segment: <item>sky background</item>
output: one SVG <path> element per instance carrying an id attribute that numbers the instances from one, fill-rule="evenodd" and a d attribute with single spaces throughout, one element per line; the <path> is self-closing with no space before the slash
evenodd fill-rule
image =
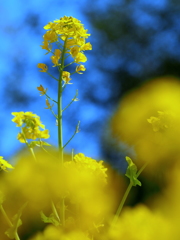
<path id="1" fill-rule="evenodd" d="M 88 60 L 85 64 L 87 71 L 82 75 L 77 74 L 72 76 L 72 84 L 67 86 L 64 97 L 64 107 L 72 99 L 78 89 L 80 101 L 76 102 L 65 112 L 63 130 L 65 144 L 74 132 L 78 121 L 80 120 L 80 131 L 65 149 L 70 153 L 72 148 L 75 149 L 75 153 L 82 152 L 86 155 L 93 158 L 100 159 L 104 157 L 103 153 L 105 146 L 102 142 L 102 138 L 104 139 L 108 138 L 108 126 L 110 119 L 118 104 L 124 82 L 127 88 L 133 88 L 135 84 L 133 81 L 140 78 L 145 80 L 150 77 L 155 76 L 158 71 L 161 61 L 167 56 L 180 60 L 179 35 L 180 30 L 179 25 L 178 10 L 179 4 L 170 7 L 170 1 L 166 0 L 153 1 L 147 0 L 117 0 L 113 1 L 109 0 L 99 0 L 95 1 L 83 0 L 79 1 L 73 0 L 52 0 L 33 0 L 25 2 L 21 0 L 8 0 L 0 2 L 0 34 L 1 38 L 0 51 L 0 77 L 1 81 L 0 96 L 0 114 L 1 124 L 0 155 L 8 160 L 16 153 L 21 150 L 24 145 L 15 139 L 19 130 L 11 120 L 12 119 L 11 112 L 26 111 L 31 111 L 40 116 L 43 123 L 50 132 L 51 137 L 48 142 L 57 147 L 57 127 L 53 116 L 50 111 L 45 109 L 45 97 L 40 97 L 36 87 L 41 84 L 48 89 L 49 95 L 56 99 L 57 89 L 57 82 L 44 73 L 41 73 L 37 67 L 37 63 L 44 63 L 51 64 L 48 55 L 45 55 L 45 51 L 41 49 L 42 37 L 45 32 L 43 28 L 47 23 L 64 16 L 72 16 L 80 20 L 91 35 L 88 40 L 92 43 L 93 50 L 85 52 Z M 125 24 L 125 30 L 120 40 L 112 41 L 121 31 L 120 23 Z M 166 21 L 166 16 L 161 15 L 168 9 L 172 9 L 171 22 Z M 105 33 L 102 28 L 106 26 L 106 20 L 114 30 L 111 34 Z M 122 87 L 118 87 L 115 76 L 110 73 L 122 75 Z M 112 22 L 108 20 L 110 10 L 115 9 L 116 13 Z M 129 31 L 134 31 L 134 37 L 127 38 L 125 34 Z M 130 19 L 134 27 L 126 25 L 126 19 Z M 133 39 L 141 37 L 140 45 Z M 92 10 L 94 15 L 90 18 L 88 14 Z M 104 43 L 110 38 L 109 46 Z M 99 19 L 105 17 L 103 21 L 98 24 Z M 127 72 L 131 78 L 131 83 L 127 77 Z M 56 75 L 55 69 L 52 69 L 52 74 Z M 172 4 L 177 2 L 172 0 Z M 169 23 L 170 27 L 166 27 Z M 146 43 L 142 42 L 146 39 Z"/>

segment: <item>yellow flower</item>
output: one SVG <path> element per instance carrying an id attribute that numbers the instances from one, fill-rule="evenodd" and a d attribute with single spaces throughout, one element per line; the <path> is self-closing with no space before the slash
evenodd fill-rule
<path id="1" fill-rule="evenodd" d="M 11 169 L 15 168 L 9 163 L 5 160 L 4 160 L 2 156 L 0 156 L 0 170 L 8 171 L 7 170 L 8 168 Z"/>
<path id="2" fill-rule="evenodd" d="M 13 112 L 12 115 L 16 116 L 11 120 L 16 123 L 18 124 L 15 126 L 22 127 L 22 132 L 18 134 L 17 138 L 20 142 L 25 143 L 25 139 L 34 139 L 32 140 L 39 138 L 49 138 L 49 135 L 48 130 L 45 130 L 41 131 L 40 128 L 45 129 L 45 126 L 41 123 L 40 118 L 40 117 L 35 114 L 34 114 L 31 112 Z"/>
<path id="3" fill-rule="evenodd" d="M 180 82 L 175 78 L 167 77 L 158 79 L 152 80 L 124 97 L 122 100 L 119 108 L 113 117 L 111 123 L 113 135 L 119 140 L 124 142 L 134 149 L 138 160 L 136 163 L 140 166 L 146 162 L 150 163 L 147 167 L 158 167 L 165 166 L 172 157 L 180 155 L 180 141 L 179 137 L 180 133 L 180 110 L 179 106 L 180 98 Z"/>
<path id="4" fill-rule="evenodd" d="M 48 88 L 44 89 L 44 88 L 41 84 L 40 86 L 36 88 L 40 91 L 41 95 L 39 96 L 43 96 L 45 93 L 46 95 L 47 89 Z"/>
<path id="5" fill-rule="evenodd" d="M 72 57 L 74 58 L 78 55 L 80 48 L 81 47 L 75 46 L 71 48 L 70 52 Z"/>
<path id="6" fill-rule="evenodd" d="M 70 38 L 72 39 L 67 39 L 66 44 L 66 48 L 69 49 L 75 45 L 77 44 L 77 40 L 75 39 L 74 39 Z"/>
<path id="7" fill-rule="evenodd" d="M 43 240 L 48 239 L 55 240 L 59 239 L 68 240 L 90 240 L 90 239 L 87 235 L 87 233 L 85 233 L 77 229 L 73 229 L 70 231 L 64 231 L 60 228 L 58 228 L 52 225 L 48 225 L 44 230 L 43 233 L 39 233 L 34 236 L 35 237 L 28 239 L 31 240 Z"/>
<path id="8" fill-rule="evenodd" d="M 81 37 L 86 38 L 91 35 L 89 34 L 87 34 L 87 30 L 85 30 L 83 24 L 77 19 L 72 17 L 68 17 L 66 16 L 59 19 L 60 20 L 55 20 L 53 23 L 51 22 L 47 24 L 47 25 L 43 28 L 47 30 L 53 31 L 57 34 L 62 36 L 63 37 L 71 37 L 76 38 Z"/>
<path id="9" fill-rule="evenodd" d="M 83 53 L 79 52 L 76 57 L 75 60 L 76 63 L 85 62 L 87 61 L 87 59 L 85 55 Z"/>
<path id="10" fill-rule="evenodd" d="M 66 71 L 63 71 L 62 76 L 62 80 L 67 84 L 73 84 L 68 82 L 71 80 L 70 75 L 70 73 Z"/>
<path id="11" fill-rule="evenodd" d="M 87 69 L 83 66 L 85 65 L 79 65 L 76 67 L 76 72 L 79 74 L 83 74 L 83 73 L 79 71 L 85 71 Z"/>
<path id="12" fill-rule="evenodd" d="M 12 120 L 14 122 L 18 124 L 15 126 L 19 127 L 22 126 L 24 122 L 23 123 L 24 119 L 24 112 L 12 112 L 12 115 L 15 116 Z"/>
<path id="13" fill-rule="evenodd" d="M 79 153 L 74 156 L 74 162 L 76 163 L 77 169 L 82 170 L 82 169 L 87 170 L 93 174 L 94 176 L 98 176 L 104 182 L 106 182 L 107 174 L 106 175 L 107 167 L 106 169 L 103 165 L 103 161 L 97 161 L 89 157 L 86 157 L 83 153 Z"/>
<path id="14" fill-rule="evenodd" d="M 108 234 L 105 239 L 118 240 L 128 239 L 137 240 L 141 239 L 143 240 L 162 239 L 164 240 L 175 239 L 171 236 L 174 236 L 172 222 L 166 217 L 158 212 L 153 212 L 144 205 L 139 205 L 133 208 L 125 208 L 116 225 L 113 225 L 110 229 Z"/>
<path id="15" fill-rule="evenodd" d="M 54 55 L 50 57 L 52 61 L 52 63 L 55 65 L 53 67 L 60 65 L 58 62 L 61 56 L 61 51 L 59 49 L 55 49 Z"/>
<path id="16" fill-rule="evenodd" d="M 48 50 L 46 51 L 50 52 L 52 47 L 51 45 L 49 48 L 49 44 L 48 40 L 44 40 L 46 41 L 43 41 L 43 45 L 39 45 L 43 48 L 42 49 Z"/>
<path id="17" fill-rule="evenodd" d="M 38 71 L 42 72 L 47 72 L 48 68 L 46 64 L 40 63 L 37 65 L 37 67 L 43 69 Z"/>
<path id="18" fill-rule="evenodd" d="M 90 42 L 83 44 L 80 49 L 82 51 L 88 50 L 92 50 L 92 46 Z"/>
<path id="19" fill-rule="evenodd" d="M 48 106 L 44 109 L 53 109 L 51 108 L 55 105 L 54 104 L 50 105 L 50 103 L 48 99 L 46 99 L 46 106 Z"/>
<path id="20" fill-rule="evenodd" d="M 46 41 L 50 41 L 50 43 L 55 42 L 59 39 L 58 38 L 57 34 L 53 31 L 47 31 L 43 36 L 44 40 Z"/>

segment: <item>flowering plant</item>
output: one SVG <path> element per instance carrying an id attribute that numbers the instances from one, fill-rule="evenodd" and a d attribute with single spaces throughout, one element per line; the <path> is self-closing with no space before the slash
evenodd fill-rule
<path id="1" fill-rule="evenodd" d="M 59 239 L 80 240 L 96 239 L 100 240 L 143 239 L 149 240 L 153 238 L 162 239 L 179 239 L 180 234 L 177 222 L 179 210 L 178 206 L 180 198 L 178 188 L 180 181 L 179 175 L 180 165 L 177 160 L 180 156 L 179 147 L 179 130 L 178 126 L 179 120 L 180 84 L 174 79 L 164 81 L 160 80 L 144 86 L 124 98 L 120 107 L 111 119 L 111 126 L 112 134 L 118 141 L 124 141 L 128 146 L 133 146 L 137 155 L 126 156 L 127 167 L 125 175 L 129 180 L 129 185 L 124 192 L 125 181 L 122 176 L 117 176 L 121 182 L 120 187 L 116 188 L 112 169 L 102 161 L 97 161 L 80 153 L 74 155 L 73 150 L 71 155 L 64 152 L 65 148 L 79 131 L 79 121 L 71 138 L 64 145 L 63 140 L 63 112 L 77 100 L 78 91 L 68 105 L 63 108 L 62 95 L 67 85 L 72 84 L 72 75 L 76 73 L 83 74 L 86 69 L 82 63 L 88 61 L 84 51 L 92 49 L 91 43 L 85 41 L 90 35 L 78 19 L 66 16 L 45 25 L 46 32 L 43 36 L 43 43 L 41 47 L 50 55 L 51 65 L 57 69 L 57 77 L 51 74 L 48 66 L 42 62 L 37 65 L 41 72 L 48 74 L 58 84 L 56 100 L 48 95 L 48 89 L 41 85 L 36 89 L 45 97 L 46 109 L 49 109 L 55 118 L 57 124 L 58 140 L 58 149 L 54 151 L 49 143 L 43 140 L 50 137 L 49 132 L 42 123 L 39 116 L 31 112 L 13 112 L 13 121 L 20 129 L 17 138 L 21 143 L 25 143 L 29 150 L 29 154 L 21 155 L 14 167 L 0 156 L 0 170 L 8 172 L 3 174 L 0 183 L 0 219 L 2 224 L 1 229 L 0 240 L 6 236 L 10 239 L 21 240 L 32 224 L 32 230 L 29 234 L 28 240 L 55 240 Z M 157 173 L 161 167 L 164 177 L 169 183 L 163 192 L 164 198 L 158 195 L 153 201 L 154 205 L 142 204 L 130 208 L 124 206 L 130 191 L 134 187 L 140 187 L 142 184 L 138 177 L 143 171 L 148 175 L 147 169 Z M 74 72 L 70 72 L 66 69 L 70 65 L 74 65 Z M 165 170 L 166 168 L 174 176 L 170 178 Z M 169 165 L 167 159 L 171 157 L 173 164 Z M 171 211 L 166 210 L 171 205 Z M 160 225 L 164 231 L 159 231 Z M 141 111 L 137 111 L 141 104 Z M 176 195 L 176 200 L 171 196 Z M 46 146 L 51 149 L 47 151 Z M 43 227 L 40 219 L 44 223 Z"/>

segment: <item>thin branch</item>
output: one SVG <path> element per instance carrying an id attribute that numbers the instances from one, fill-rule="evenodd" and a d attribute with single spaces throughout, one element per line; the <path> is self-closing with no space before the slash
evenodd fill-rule
<path id="1" fill-rule="evenodd" d="M 76 129 L 73 135 L 72 136 L 63 147 L 63 149 L 67 146 L 69 142 L 73 139 L 77 132 L 78 134 L 79 130 L 80 121 L 78 121 L 78 123 L 76 127 Z"/>

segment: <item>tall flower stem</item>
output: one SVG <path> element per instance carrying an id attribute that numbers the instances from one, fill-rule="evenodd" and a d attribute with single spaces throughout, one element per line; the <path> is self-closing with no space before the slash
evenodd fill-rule
<path id="1" fill-rule="evenodd" d="M 133 182 L 132 184 L 131 180 L 127 188 L 121 201 L 114 217 L 112 223 L 113 226 L 117 221 L 119 217 L 125 202 L 130 192 L 132 187 L 133 187 Z M 147 163 L 145 163 L 137 173 L 137 178 L 145 168 L 147 165 Z"/>
<path id="2" fill-rule="evenodd" d="M 64 66 L 65 55 L 66 49 L 66 45 L 67 37 L 64 42 L 63 51 L 62 49 L 61 64 L 59 70 L 59 74 L 58 91 L 58 127 L 58 143 L 59 155 L 61 167 L 63 167 L 63 130 L 62 113 L 63 112 L 62 105 L 62 94 L 63 90 L 62 83 L 62 77 Z M 60 202 L 60 216 L 63 227 L 65 224 L 65 202 L 63 197 Z"/>

